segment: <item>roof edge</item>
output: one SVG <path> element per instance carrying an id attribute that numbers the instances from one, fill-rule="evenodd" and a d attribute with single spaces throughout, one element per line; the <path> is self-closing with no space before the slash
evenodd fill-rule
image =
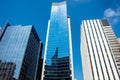
<path id="1" fill-rule="evenodd" d="M 61 1 L 63 2 L 54 2 L 53 1 L 52 6 L 56 6 L 65 5 L 66 3 L 66 1 Z"/>

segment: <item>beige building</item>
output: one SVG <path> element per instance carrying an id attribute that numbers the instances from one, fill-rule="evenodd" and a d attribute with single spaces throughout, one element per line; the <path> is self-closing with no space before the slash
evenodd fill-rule
<path id="1" fill-rule="evenodd" d="M 117 39 L 113 31 L 111 26 L 107 20 L 105 19 L 100 19 L 102 20 L 96 19 L 94 20 L 84 20 L 82 21 L 81 30 L 81 52 L 82 64 L 83 70 L 84 80 L 120 80 L 119 76 L 119 72 L 118 70 L 120 67 L 120 47 L 118 43 L 120 43 L 120 39 Z"/>

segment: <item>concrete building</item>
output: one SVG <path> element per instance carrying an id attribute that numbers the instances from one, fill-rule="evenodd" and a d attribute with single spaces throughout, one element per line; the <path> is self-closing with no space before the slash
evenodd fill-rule
<path id="1" fill-rule="evenodd" d="M 120 53 L 118 49 L 119 47 L 116 40 L 118 38 L 116 38 L 111 26 L 108 21 L 109 20 L 103 19 L 96 19 L 94 20 L 83 20 L 81 26 L 81 50 L 82 64 L 83 70 L 84 80 L 120 80 L 119 71 L 118 71 L 120 59 Z"/>

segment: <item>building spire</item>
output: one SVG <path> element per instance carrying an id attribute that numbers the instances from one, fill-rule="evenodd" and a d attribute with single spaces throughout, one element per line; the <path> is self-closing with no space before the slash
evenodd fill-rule
<path id="1" fill-rule="evenodd" d="M 51 58 L 58 58 L 58 48 L 57 46 L 54 56 Z"/>

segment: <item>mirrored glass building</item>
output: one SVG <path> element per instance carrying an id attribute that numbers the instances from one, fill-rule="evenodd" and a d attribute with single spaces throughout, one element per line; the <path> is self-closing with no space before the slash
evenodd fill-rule
<path id="1" fill-rule="evenodd" d="M 43 66 L 42 79 L 40 80 L 74 80 L 73 67 L 73 63 L 72 48 L 71 31 L 70 22 L 70 18 L 67 14 L 66 1 L 64 1 L 62 2 L 52 3 L 51 14 L 50 19 L 48 23 L 48 26 L 46 38 L 46 42 L 44 56 Z"/>
<path id="2" fill-rule="evenodd" d="M 10 26 L 8 23 L 5 27 L 0 29 L 0 80 L 37 80 L 38 78 L 37 74 L 39 73 L 38 68 L 39 65 L 38 64 L 41 57 L 42 44 L 33 26 L 32 25 L 24 26 L 18 25 L 14 26 Z"/>

